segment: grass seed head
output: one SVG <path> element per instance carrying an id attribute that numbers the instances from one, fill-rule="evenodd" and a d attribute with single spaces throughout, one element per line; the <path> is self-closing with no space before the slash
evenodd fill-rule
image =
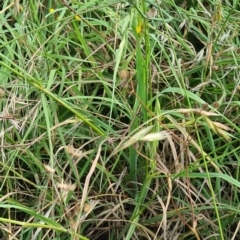
<path id="1" fill-rule="evenodd" d="M 5 96 L 5 92 L 1 87 L 0 90 L 0 98 Z"/>
<path id="2" fill-rule="evenodd" d="M 55 169 L 54 169 L 48 165 L 46 165 L 44 164 L 43 166 L 47 173 L 54 173 L 55 171 Z"/>

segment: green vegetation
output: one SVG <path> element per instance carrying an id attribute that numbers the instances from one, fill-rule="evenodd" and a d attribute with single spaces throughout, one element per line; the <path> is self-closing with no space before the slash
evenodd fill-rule
<path id="1" fill-rule="evenodd" d="M 239 1 L 148 0 L 123 1 L 113 0 L 65 1 L 7 0 L 2 3 L 0 15 L 1 36 L 0 43 L 0 238 L 18 240 L 50 240 L 89 239 L 94 240 L 171 239 L 240 239 L 240 154 L 239 140 L 240 136 L 240 73 L 239 40 L 240 6 Z"/>

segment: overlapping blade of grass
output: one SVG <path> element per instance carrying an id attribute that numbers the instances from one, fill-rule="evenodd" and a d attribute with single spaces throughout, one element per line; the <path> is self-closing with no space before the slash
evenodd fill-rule
<path id="1" fill-rule="evenodd" d="M 120 3 L 116 1 L 56 2 L 48 1 L 48 5 L 23 2 L 17 13 L 12 10 L 10 1 L 4 1 L 1 19 L 3 25 L 1 43 L 1 93 L 0 97 L 1 119 L 1 162 L 3 176 L 0 187 L 3 199 L 12 198 L 13 209 L 3 201 L 0 210 L 7 223 L 1 223 L 18 238 L 51 239 L 69 239 L 70 234 L 76 232 L 91 239 L 197 239 L 211 237 L 215 239 L 227 239 L 231 236 L 236 236 L 239 210 L 239 155 L 238 139 L 239 135 L 239 62 L 238 49 L 239 39 L 237 34 L 239 15 L 236 0 L 234 8 L 229 1 L 224 6 L 214 2 L 202 3 L 198 1 L 181 1 Z M 42 232 L 37 220 L 47 218 L 51 221 Z M 20 225 L 29 224 L 20 234 L 21 229 L 13 231 L 16 222 Z M 108 139 L 97 153 L 103 137 Z M 164 140 L 158 136 L 167 131 Z M 21 200 L 23 208 L 16 208 Z M 57 221 L 59 228 L 52 227 Z"/>

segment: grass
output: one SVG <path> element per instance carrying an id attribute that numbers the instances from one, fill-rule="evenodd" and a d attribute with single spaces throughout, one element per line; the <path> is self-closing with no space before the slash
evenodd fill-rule
<path id="1" fill-rule="evenodd" d="M 240 95 L 239 46 L 239 1 L 136 1 L 25 1 L 3 1 L 0 17 L 1 27 L 0 50 L 0 163 L 1 167 L 0 184 L 0 238 L 5 239 L 53 239 L 58 240 L 83 239 L 239 239 L 240 207 L 239 203 L 240 173 L 239 142 L 240 132 L 239 99 Z"/>

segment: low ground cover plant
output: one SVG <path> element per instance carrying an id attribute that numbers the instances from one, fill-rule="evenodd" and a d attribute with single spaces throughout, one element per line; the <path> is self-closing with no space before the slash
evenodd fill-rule
<path id="1" fill-rule="evenodd" d="M 54 239 L 58 240 L 79 239 L 127 239 L 240 239 L 239 170 L 240 105 L 239 36 L 240 8 L 239 1 L 192 1 L 154 0 L 118 1 L 114 0 L 68 1 L 60 0 L 52 1 L 15 1 L 2 1 L 0 16 L 1 35 L 0 40 L 0 234 L 2 239 Z"/>

